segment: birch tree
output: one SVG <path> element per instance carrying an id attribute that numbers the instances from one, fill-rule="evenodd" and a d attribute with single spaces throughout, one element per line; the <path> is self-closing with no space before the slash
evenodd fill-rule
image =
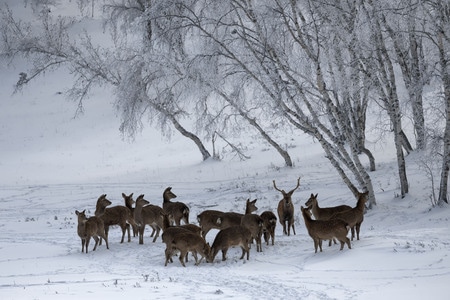
<path id="1" fill-rule="evenodd" d="M 2 52 L 12 59 L 16 56 L 24 56 L 32 62 L 32 66 L 28 72 L 21 75 L 16 88 L 22 88 L 32 79 L 56 68 L 67 67 L 76 78 L 72 87 L 68 92 L 69 98 L 78 101 L 78 112 L 83 112 L 83 101 L 88 97 L 93 86 L 111 85 L 117 96 L 116 104 L 122 115 L 121 131 L 133 137 L 143 126 L 144 115 L 150 123 L 158 123 L 164 135 L 170 135 L 170 128 L 174 128 L 184 136 L 192 140 L 199 149 L 204 161 L 211 156 L 198 135 L 186 129 L 181 120 L 189 114 L 183 92 L 186 86 L 183 55 L 179 52 L 170 57 L 165 54 L 167 43 L 152 43 L 152 34 L 164 34 L 164 30 L 154 30 L 159 27 L 150 25 L 147 17 L 150 1 L 129 1 L 119 4 L 108 4 L 109 18 L 105 24 L 111 33 L 113 47 L 105 47 L 94 43 L 88 33 L 78 36 L 72 36 L 69 31 L 76 20 L 62 17 L 53 17 L 50 11 L 45 10 L 39 16 L 42 26 L 38 30 L 22 20 L 16 20 L 8 8 L 2 8 L 2 36 L 4 48 Z M 176 39 L 183 35 L 176 35 L 169 38 Z"/>
<path id="2" fill-rule="evenodd" d="M 318 21 L 314 1 L 305 1 L 301 4 L 292 1 L 287 4 L 281 1 L 269 1 L 254 7 L 252 1 L 233 1 L 229 4 L 225 3 L 218 4 L 207 1 L 207 5 L 198 3 L 199 10 L 191 9 L 188 15 L 182 17 L 185 25 L 193 27 L 204 37 L 204 49 L 208 49 L 207 45 L 213 44 L 214 54 L 220 56 L 217 67 L 227 74 L 244 74 L 254 82 L 265 95 L 259 99 L 297 128 L 309 134 L 320 142 L 329 160 L 352 192 L 356 195 L 359 186 L 370 191 L 370 205 L 376 204 L 370 177 L 358 156 L 360 152 L 350 122 L 344 116 L 347 112 L 343 110 L 345 106 L 338 106 L 339 99 L 335 97 L 338 93 L 331 89 L 330 77 L 326 76 L 327 72 L 327 57 L 322 52 L 321 47 L 325 37 L 322 21 Z M 208 57 L 213 53 L 202 53 L 201 56 Z M 204 16 L 215 16 L 211 20 Z"/>
<path id="3" fill-rule="evenodd" d="M 396 152 L 398 171 L 400 183 L 400 191 L 402 199 L 408 193 L 409 188 L 406 171 L 406 163 L 403 149 L 405 144 L 410 144 L 406 141 L 406 137 L 403 132 L 402 123 L 402 113 L 400 107 L 400 101 L 398 91 L 398 80 L 394 68 L 394 63 L 388 47 L 386 38 L 383 34 L 382 23 L 382 10 L 377 4 L 372 1 L 367 1 L 361 7 L 365 13 L 370 26 L 370 35 L 371 41 L 368 45 L 371 51 L 366 54 L 368 54 L 364 60 L 365 64 L 366 75 L 370 78 L 372 83 L 376 88 L 380 101 L 388 115 L 391 123 Z"/>
<path id="4" fill-rule="evenodd" d="M 442 117 L 444 125 L 444 131 L 441 139 L 442 151 L 437 152 L 442 159 L 441 168 L 441 172 L 439 190 L 439 194 L 437 204 L 441 206 L 445 203 L 448 203 L 448 186 L 450 162 L 450 67 L 449 63 L 450 59 L 450 4 L 446 2 L 430 0 L 425 2 L 424 9 L 428 14 L 431 25 L 426 33 L 428 39 L 434 44 L 437 51 L 437 73 L 441 83 L 441 96 L 443 104 Z"/>

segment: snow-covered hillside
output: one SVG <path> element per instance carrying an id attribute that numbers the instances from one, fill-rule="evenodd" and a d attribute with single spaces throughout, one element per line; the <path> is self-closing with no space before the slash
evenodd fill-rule
<path id="1" fill-rule="evenodd" d="M 247 137 L 248 161 L 230 160 L 201 162 L 201 156 L 193 143 L 176 134 L 169 141 L 156 130 L 147 128 L 132 141 L 123 139 L 118 129 L 119 122 L 111 102 L 111 91 L 98 89 L 85 104 L 85 114 L 75 118 L 76 103 L 67 102 L 61 93 L 70 83 L 70 76 L 62 71 L 50 74 L 33 82 L 20 93 L 12 95 L 13 86 L 24 66 L 19 63 L 14 66 L 3 66 L 0 70 L 0 229 L 0 299 L 13 299 L 201 299 L 447 299 L 450 292 L 450 242 L 448 208 L 431 208 L 429 180 L 419 166 L 421 155 L 416 153 L 407 157 L 410 192 L 404 199 L 398 198 L 398 183 L 395 158 L 389 145 L 369 144 L 377 160 L 377 170 L 372 175 L 378 205 L 367 212 L 361 230 L 361 239 L 352 241 L 352 249 L 325 246 L 322 253 L 314 253 L 313 241 L 307 234 L 300 209 L 312 193 L 318 193 L 319 205 L 324 206 L 343 204 L 354 206 L 356 201 L 323 154 L 319 145 L 302 133 L 280 133 L 280 140 L 289 145 L 295 168 L 285 168 L 279 155 L 255 136 Z M 275 246 L 263 244 L 263 252 L 258 254 L 253 246 L 248 261 L 239 259 L 242 250 L 236 248 L 228 251 L 228 261 L 222 262 L 218 255 L 213 263 L 203 262 L 197 267 L 191 258 L 184 269 L 177 260 L 164 268 L 164 246 L 160 238 L 152 244 L 148 228 L 143 245 L 139 245 L 137 237 L 120 245 L 121 232 L 117 226 L 110 230 L 110 250 L 101 245 L 95 252 L 81 253 L 75 210 L 85 210 L 89 215 L 93 215 L 97 198 L 103 193 L 116 205 L 123 205 L 122 193 L 143 194 L 153 204 L 162 205 L 162 192 L 168 186 L 191 209 L 190 222 L 197 224 L 196 215 L 206 209 L 243 212 L 247 198 L 257 199 L 258 213 L 269 209 L 275 213 L 281 194 L 273 188 L 272 180 L 276 180 L 278 187 L 287 190 L 294 188 L 298 177 L 302 177 L 300 187 L 294 194 L 296 235 L 284 236 L 279 222 L 276 229 Z M 217 230 L 211 230 L 206 239 L 212 243 Z"/>

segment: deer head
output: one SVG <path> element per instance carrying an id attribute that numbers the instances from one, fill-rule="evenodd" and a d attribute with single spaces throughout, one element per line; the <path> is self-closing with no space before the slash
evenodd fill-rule
<path id="1" fill-rule="evenodd" d="M 282 193 L 283 197 L 283 201 L 284 199 L 287 205 L 288 204 L 291 202 L 291 197 L 294 192 L 294 191 L 298 189 L 300 185 L 300 176 L 297 181 L 297 186 L 295 188 L 288 192 L 285 192 L 284 190 L 277 188 L 275 181 L 276 180 L 273 180 L 273 184 L 275 189 L 276 190 Z"/>
<path id="2" fill-rule="evenodd" d="M 171 199 L 178 197 L 171 191 L 172 187 L 168 187 L 164 190 L 163 194 L 163 198 L 164 202 L 170 202 L 170 198 Z"/>

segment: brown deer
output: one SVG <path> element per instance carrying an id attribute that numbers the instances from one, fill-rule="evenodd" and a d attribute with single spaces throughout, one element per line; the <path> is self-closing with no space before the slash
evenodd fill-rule
<path id="1" fill-rule="evenodd" d="M 173 252 L 174 251 L 180 251 L 180 255 L 179 259 L 184 268 L 185 264 L 184 260 L 188 252 L 192 253 L 195 259 L 195 265 L 197 265 L 204 259 L 202 258 L 208 259 L 210 252 L 210 246 L 202 237 L 195 233 L 187 231 L 183 232 L 180 232 L 174 236 L 169 246 L 165 249 L 166 257 L 165 266 L 167 266 L 167 263 Z M 199 261 L 197 254 L 202 255 Z"/>
<path id="2" fill-rule="evenodd" d="M 212 229 L 219 229 L 219 230 L 234 226 L 240 225 L 241 219 L 244 214 L 233 212 L 225 212 L 214 210 L 205 210 L 196 217 L 202 229 L 202 236 L 206 239 L 206 234 Z M 257 210 L 257 208 L 255 205 L 256 200 L 252 201 L 247 200 L 246 205 L 245 214 L 249 214 Z"/>
<path id="3" fill-rule="evenodd" d="M 341 245 L 340 251 L 344 249 L 344 244 L 347 244 L 348 248 L 351 249 L 350 241 L 347 237 L 348 232 L 350 227 L 348 225 L 345 221 L 339 219 L 321 220 L 313 220 L 311 217 L 311 213 L 308 209 L 301 206 L 301 210 L 308 233 L 313 240 L 314 241 L 315 253 L 317 253 L 318 246 L 320 248 L 320 252 L 322 252 L 322 240 L 330 240 L 334 238 L 340 241 Z"/>
<path id="4" fill-rule="evenodd" d="M 335 219 L 341 219 L 348 223 L 351 229 L 351 240 L 353 241 L 355 234 L 355 230 L 356 228 L 357 240 L 359 240 L 360 227 L 364 219 L 365 204 L 367 201 L 368 192 L 360 193 L 358 191 L 358 200 L 356 206 L 349 210 L 341 212 L 335 214 L 330 218 Z"/>
<path id="5" fill-rule="evenodd" d="M 143 244 L 145 226 L 148 225 L 156 229 L 156 233 L 153 239 L 154 243 L 159 236 L 159 234 L 161 229 L 165 230 L 164 229 L 169 226 L 169 222 L 167 217 L 162 208 L 158 206 L 149 204 L 150 202 L 144 199 L 144 195 L 142 193 L 136 200 L 136 204 L 134 212 L 134 219 L 136 223 L 138 228 L 139 238 L 139 244 Z"/>
<path id="6" fill-rule="evenodd" d="M 246 209 L 246 214 L 241 217 L 241 221 L 240 225 L 247 228 L 250 231 L 252 240 L 256 240 L 256 244 L 257 252 L 262 252 L 261 237 L 262 239 L 263 224 L 264 224 L 263 220 L 259 215 L 255 214 L 251 214 L 250 210 L 248 213 Z M 254 207 L 256 210 L 257 208 L 255 205 L 257 199 L 256 199 L 252 201 L 251 202 L 249 198 L 247 201 L 246 207 Z"/>
<path id="7" fill-rule="evenodd" d="M 132 241 L 131 240 L 130 233 L 130 224 L 136 224 L 130 210 L 126 206 L 122 206 L 106 207 L 112 204 L 106 197 L 105 193 L 98 198 L 96 205 L 95 216 L 101 218 L 104 224 L 105 233 L 108 238 L 109 226 L 114 225 L 119 225 L 122 230 L 122 234 L 121 243 L 124 243 L 125 232 L 128 231 L 128 242 Z"/>
<path id="8" fill-rule="evenodd" d="M 123 197 L 125 202 L 125 206 L 129 209 L 134 220 L 134 209 L 133 204 L 134 206 L 135 202 L 133 198 L 133 193 L 127 196 L 125 193 L 122 193 L 122 197 Z M 136 223 L 131 225 L 133 233 L 133 237 L 135 237 L 138 235 L 138 231 Z"/>
<path id="9" fill-rule="evenodd" d="M 268 244 L 269 246 L 269 240 L 271 237 L 272 245 L 274 245 L 275 231 L 277 219 L 275 215 L 272 211 L 264 211 L 260 216 L 263 221 L 263 236 L 267 246 Z"/>
<path id="10" fill-rule="evenodd" d="M 280 190 L 276 185 L 275 180 L 273 180 L 274 189 L 282 193 L 283 199 L 279 201 L 277 210 L 278 214 L 279 220 L 283 227 L 283 234 L 290 236 L 290 228 L 292 228 L 294 235 L 296 234 L 295 230 L 294 221 L 294 206 L 292 202 L 292 195 L 294 191 L 298 189 L 300 185 L 300 178 L 298 178 L 297 185 L 294 189 L 286 193 L 284 190 Z"/>
<path id="11" fill-rule="evenodd" d="M 200 236 L 201 236 L 201 229 L 199 226 L 192 224 L 183 224 L 185 225 L 175 226 L 170 226 L 165 229 L 161 237 L 162 238 L 162 242 L 166 244 L 166 266 L 168 259 L 171 263 L 172 261 L 172 257 L 174 253 L 171 252 L 173 252 L 170 246 L 175 236 L 181 232 L 189 232 L 194 233 Z M 186 263 L 188 260 L 187 255 L 186 257 Z"/>
<path id="12" fill-rule="evenodd" d="M 171 202 L 170 200 L 177 197 L 171 190 L 171 187 L 167 187 L 163 193 L 163 208 L 169 219 L 171 225 L 175 224 L 179 226 L 182 219 L 185 224 L 189 224 L 189 215 L 190 211 L 187 205 L 181 202 Z"/>
<path id="13" fill-rule="evenodd" d="M 86 251 L 88 254 L 88 248 L 91 237 L 94 239 L 95 243 L 93 250 L 94 252 L 98 245 L 99 241 L 99 237 L 104 239 L 106 244 L 107 249 L 109 249 L 108 240 L 105 234 L 104 226 L 102 220 L 99 218 L 94 216 L 94 217 L 87 218 L 85 214 L 85 209 L 80 213 L 77 209 L 75 212 L 78 218 L 77 232 L 81 240 L 82 248 L 82 252 Z"/>
<path id="14" fill-rule="evenodd" d="M 341 205 L 332 207 L 328 207 L 320 208 L 318 202 L 317 198 L 318 194 L 315 195 L 311 193 L 311 195 L 309 199 L 305 202 L 305 206 L 312 212 L 312 214 L 316 220 L 327 220 L 331 218 L 334 214 L 348 210 L 352 209 L 352 207 L 347 205 Z M 330 240 L 329 242 L 329 246 L 331 246 L 332 241 Z M 334 239 L 334 243 L 336 244 L 336 242 Z"/>
<path id="15" fill-rule="evenodd" d="M 223 229 L 218 232 L 211 247 L 211 250 L 208 262 L 213 262 L 218 252 L 222 250 L 222 261 L 226 261 L 226 254 L 229 248 L 236 246 L 240 246 L 242 250 L 242 255 L 240 259 L 244 258 L 245 254 L 247 254 L 247 260 L 249 260 L 249 243 L 251 240 L 251 235 L 250 231 L 246 228 L 240 225 L 234 226 Z"/>
<path id="16" fill-rule="evenodd" d="M 317 198 L 318 194 L 314 195 L 315 194 L 311 194 L 310 198 L 305 202 L 305 206 L 309 209 L 310 209 L 313 215 L 316 220 L 327 220 L 337 213 L 353 209 L 351 208 L 353 207 L 346 205 L 341 205 L 332 207 L 328 207 L 320 208 L 318 202 Z"/>

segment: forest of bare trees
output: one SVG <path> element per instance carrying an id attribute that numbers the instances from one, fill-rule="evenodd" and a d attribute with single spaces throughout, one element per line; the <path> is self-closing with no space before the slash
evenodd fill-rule
<path id="1" fill-rule="evenodd" d="M 121 132 L 132 137 L 145 125 L 158 126 L 165 135 L 174 129 L 193 141 L 205 160 L 213 156 L 206 145 L 220 137 L 224 140 L 243 130 L 252 130 L 279 153 L 288 167 L 294 166 L 288 150 L 278 139 L 274 127 L 283 125 L 294 133 L 306 133 L 319 142 L 326 156 L 354 195 L 361 189 L 369 192 L 369 207 L 377 203 L 370 174 L 376 167 L 376 158 L 366 146 L 366 130 L 387 130 L 395 145 L 401 198 L 408 193 L 407 163 L 405 156 L 414 151 L 421 151 L 431 158 L 439 160 L 439 192 L 434 204 L 448 203 L 448 179 L 450 154 L 450 2 L 438 0 L 257 0 L 120 0 L 102 1 L 78 0 L 79 13 L 72 17 L 53 15 L 52 7 L 60 5 L 58 1 L 32 0 L 26 1 L 39 23 L 19 20 L 7 6 L 0 7 L 1 58 L 11 64 L 18 57 L 27 57 L 31 66 L 18 77 L 16 90 L 22 89 L 34 78 L 61 67 L 68 68 L 76 77 L 66 96 L 77 101 L 80 112 L 93 87 L 109 85 L 117 98 L 115 104 L 121 116 Z M 102 20 L 109 42 L 98 43 L 87 31 L 82 34 L 71 30 L 82 17 Z M 376 111 L 381 122 L 368 121 L 368 107 Z M 425 160 L 424 164 L 430 168 L 432 163 Z"/>

